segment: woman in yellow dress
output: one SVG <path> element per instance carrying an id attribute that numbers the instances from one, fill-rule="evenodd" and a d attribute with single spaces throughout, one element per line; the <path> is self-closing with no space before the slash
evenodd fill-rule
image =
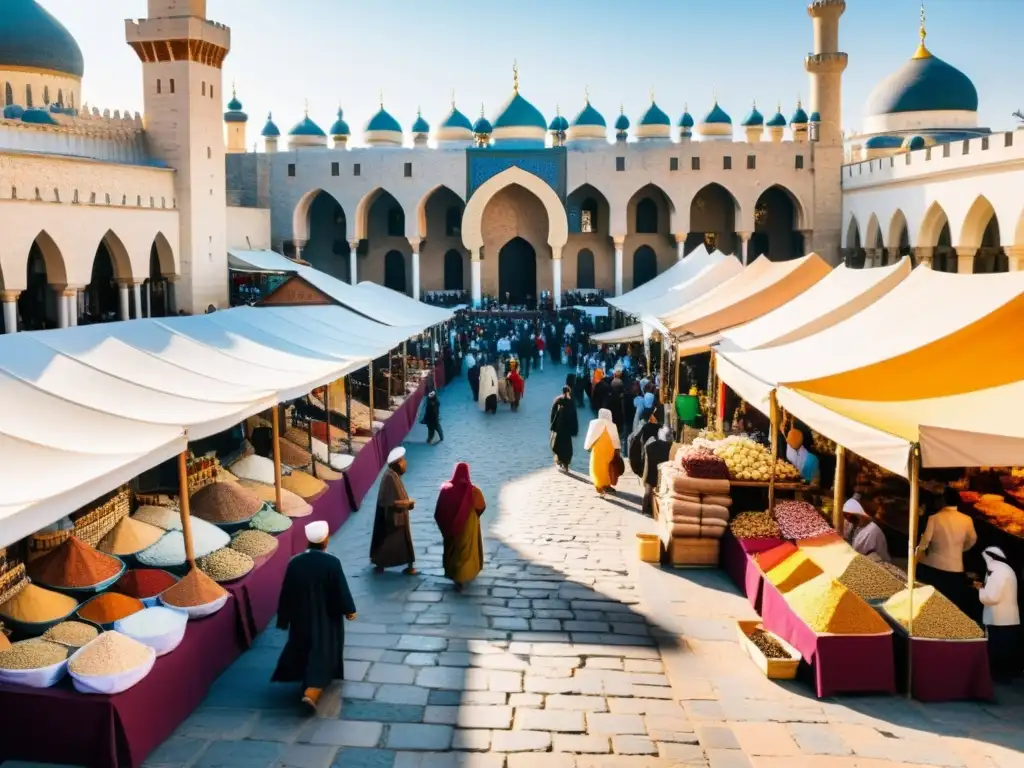
<path id="1" fill-rule="evenodd" d="M 610 410 L 601 408 L 597 418 L 590 422 L 584 445 L 585 450 L 590 451 L 590 474 L 593 485 L 599 494 L 603 495 L 609 491 L 614 492 L 613 488 L 622 472 L 616 464 L 621 461 L 621 447 L 619 435 Z"/>
<path id="2" fill-rule="evenodd" d="M 435 511 L 435 520 L 443 537 L 443 563 L 446 577 L 454 582 L 456 590 L 461 590 L 463 585 L 473 580 L 483 568 L 483 550 L 480 517 L 487 507 L 481 490 L 471 483 L 468 463 L 457 463 L 452 479 L 441 487 Z"/>

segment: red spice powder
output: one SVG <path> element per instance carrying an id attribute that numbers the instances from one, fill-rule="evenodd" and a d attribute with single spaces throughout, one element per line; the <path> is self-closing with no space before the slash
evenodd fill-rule
<path id="1" fill-rule="evenodd" d="M 64 588 L 80 588 L 91 587 L 116 575 L 122 567 L 121 561 L 114 557 L 100 552 L 73 535 L 60 545 L 29 564 L 28 571 L 32 580 L 43 585 Z"/>
<path id="2" fill-rule="evenodd" d="M 107 592 L 99 595 L 79 608 L 77 614 L 80 618 L 100 624 L 107 624 L 115 621 L 142 610 L 144 606 L 138 599 L 114 592 Z"/>
<path id="3" fill-rule="evenodd" d="M 154 569 L 134 569 L 126 572 L 114 585 L 112 589 L 119 593 L 140 599 L 154 597 L 162 593 L 177 581 L 173 576 L 165 571 Z"/>
<path id="4" fill-rule="evenodd" d="M 762 572 L 766 573 L 797 552 L 797 547 L 788 541 L 764 552 L 756 554 L 754 558 Z"/>

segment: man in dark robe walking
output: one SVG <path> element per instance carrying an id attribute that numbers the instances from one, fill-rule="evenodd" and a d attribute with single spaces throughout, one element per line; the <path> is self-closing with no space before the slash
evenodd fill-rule
<path id="1" fill-rule="evenodd" d="M 556 398 L 552 406 L 550 417 L 550 444 L 557 464 L 563 471 L 567 473 L 573 457 L 573 439 L 578 433 L 578 419 L 576 409 L 571 397 L 571 388 L 567 386 L 562 389 L 562 395 Z"/>
<path id="2" fill-rule="evenodd" d="M 285 574 L 277 615 L 277 627 L 288 631 L 288 638 L 272 677 L 275 682 L 299 682 L 303 685 L 302 703 L 314 712 L 323 690 L 334 679 L 344 679 L 343 655 L 344 633 L 343 619 L 352 620 L 356 618 L 356 608 L 339 559 L 326 552 L 329 530 L 326 521 L 316 521 L 305 526 L 309 549 L 291 560 Z"/>
<path id="3" fill-rule="evenodd" d="M 415 554 L 411 533 L 410 514 L 415 505 L 413 500 L 408 497 L 402 478 L 407 468 L 405 457 L 406 451 L 402 446 L 391 450 L 387 460 L 388 464 L 380 483 L 370 549 L 370 558 L 379 574 L 386 568 L 405 565 L 404 574 L 415 575 L 419 572 L 414 568 Z"/>
<path id="4" fill-rule="evenodd" d="M 479 392 L 481 369 L 481 362 L 479 358 L 474 360 L 473 366 L 469 370 L 467 375 L 473 396 L 474 401 L 479 401 Z"/>
<path id="5" fill-rule="evenodd" d="M 666 426 L 661 428 L 656 436 L 647 439 L 643 448 L 643 470 L 644 494 L 642 504 L 642 510 L 645 515 L 654 517 L 654 499 L 659 479 L 659 466 L 669 460 L 672 444 L 672 433 L 670 428 Z"/>
<path id="6" fill-rule="evenodd" d="M 437 397 L 436 392 L 432 390 L 428 395 L 426 399 L 424 415 L 422 422 L 428 428 L 427 444 L 430 445 L 433 441 L 435 434 L 438 436 L 438 442 L 443 442 L 444 438 L 443 430 L 440 423 L 440 403 Z"/>

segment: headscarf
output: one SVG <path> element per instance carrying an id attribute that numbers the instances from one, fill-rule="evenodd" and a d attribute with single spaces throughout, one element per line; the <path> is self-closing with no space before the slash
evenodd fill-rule
<path id="1" fill-rule="evenodd" d="M 593 380 L 593 384 L 597 384 L 604 379 L 605 373 L 603 369 L 599 367 L 594 369 Z"/>
<path id="2" fill-rule="evenodd" d="M 993 570 L 993 562 L 998 562 L 1006 565 L 1017 575 L 1000 547 L 992 546 L 985 549 L 982 554 L 983 558 L 986 563 L 987 571 L 990 575 Z"/>
<path id="3" fill-rule="evenodd" d="M 643 403 L 643 407 L 646 409 L 653 409 L 655 404 L 655 394 L 652 392 L 648 392 L 644 394 Z"/>
<path id="4" fill-rule="evenodd" d="M 609 409 L 603 408 L 599 411 L 598 418 L 590 422 L 585 440 L 584 447 L 585 450 L 590 450 L 603 433 L 607 433 L 615 449 L 620 451 L 621 445 L 618 430 L 614 422 L 612 414 Z"/>
<path id="5" fill-rule="evenodd" d="M 470 480 L 470 469 L 468 463 L 460 462 L 456 466 L 452 477 L 450 481 L 442 485 L 436 505 L 434 519 L 443 536 L 447 538 L 455 537 L 462 533 L 473 507 L 473 486 Z"/>
<path id="6" fill-rule="evenodd" d="M 859 500 L 859 494 L 856 494 L 845 502 L 842 510 L 844 514 L 851 514 L 868 517 Z"/>

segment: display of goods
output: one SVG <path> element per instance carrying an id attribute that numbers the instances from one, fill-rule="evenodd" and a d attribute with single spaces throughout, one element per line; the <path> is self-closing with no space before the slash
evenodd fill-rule
<path id="1" fill-rule="evenodd" d="M 342 479 L 344 476 L 343 472 L 327 466 L 322 460 L 318 459 L 316 461 L 316 477 L 321 480 L 326 481 L 336 481 Z"/>
<path id="2" fill-rule="evenodd" d="M 878 563 L 858 553 L 854 556 L 840 573 L 833 573 L 834 577 L 842 584 L 865 600 L 886 600 L 905 588 L 905 582 L 901 581 Z M 829 571 L 828 566 L 823 566 Z"/>
<path id="3" fill-rule="evenodd" d="M 241 479 L 250 479 L 270 485 L 274 485 L 275 477 L 274 462 L 270 459 L 253 454 L 242 458 L 229 466 L 231 473 Z"/>
<path id="4" fill-rule="evenodd" d="M 290 517 L 302 517 L 311 513 L 312 507 L 303 499 L 292 491 L 282 488 L 281 492 L 282 510 L 277 510 Z M 264 502 L 276 506 L 276 487 L 243 479 L 240 483 L 242 487 L 252 491 Z"/>
<path id="5" fill-rule="evenodd" d="M 109 631 L 102 634 L 76 654 L 69 664 L 69 669 L 73 674 L 85 677 L 97 677 L 121 674 L 148 664 L 152 658 L 152 652 L 147 646 L 116 631 Z"/>
<path id="6" fill-rule="evenodd" d="M 694 442 L 695 446 L 709 448 L 718 457 L 725 461 L 732 479 L 750 481 L 769 481 L 772 473 L 773 458 L 769 449 L 747 437 L 731 436 L 713 443 L 706 441 L 698 440 Z M 774 459 L 775 469 L 775 478 L 777 482 L 800 481 L 800 473 L 793 465 L 781 459 Z"/>
<path id="7" fill-rule="evenodd" d="M 282 487 L 287 489 L 295 493 L 305 500 L 309 501 L 317 498 L 327 490 L 327 486 L 325 482 L 307 473 L 300 470 L 296 470 L 282 478 Z"/>
<path id="8" fill-rule="evenodd" d="M 34 581 L 47 586 L 72 589 L 93 587 L 117 575 L 123 567 L 122 562 L 116 558 L 97 550 L 76 537 L 72 536 L 59 546 L 34 560 L 28 567 L 29 576 Z"/>
<path id="9" fill-rule="evenodd" d="M 72 597 L 29 583 L 10 600 L 0 606 L 0 617 L 25 623 L 45 623 L 66 617 L 77 608 L 78 602 Z"/>
<path id="10" fill-rule="evenodd" d="M 209 604 L 223 597 L 227 594 L 226 590 L 201 571 L 196 569 L 192 569 L 179 582 L 161 594 L 161 600 L 166 604 L 177 607 L 188 608 Z"/>
<path id="11" fill-rule="evenodd" d="M 270 534 L 277 534 L 288 530 L 292 524 L 292 519 L 275 511 L 268 505 L 264 505 L 263 509 L 254 517 L 250 523 L 252 529 Z"/>
<path id="12" fill-rule="evenodd" d="M 55 625 L 49 629 L 42 635 L 42 639 L 57 643 L 70 648 L 78 648 L 84 646 L 99 634 L 99 630 L 92 625 L 77 621 L 66 621 Z"/>
<path id="13" fill-rule="evenodd" d="M 6 650 L 10 648 L 11 644 L 6 634 L 3 630 L 2 622 L 0 624 L 0 651 Z"/>
<path id="14" fill-rule="evenodd" d="M 148 638 L 161 637 L 181 628 L 185 615 L 180 611 L 163 607 L 157 606 L 144 609 L 118 622 L 117 631 L 137 640 L 144 641 Z"/>
<path id="15" fill-rule="evenodd" d="M 131 502 L 131 492 L 129 487 L 124 486 L 114 492 L 106 496 L 102 502 L 96 503 L 80 510 L 72 516 L 74 520 L 74 535 L 91 546 L 97 546 L 101 539 L 109 533 L 118 522 L 129 514 Z"/>
<path id="16" fill-rule="evenodd" d="M 216 551 L 206 556 L 197 558 L 197 567 L 217 582 L 231 581 L 240 578 L 250 572 L 254 566 L 253 558 L 234 549 L 228 547 Z"/>
<path id="17" fill-rule="evenodd" d="M 182 531 L 168 531 L 157 543 L 137 554 L 137 559 L 144 565 L 152 567 L 163 567 L 180 565 L 186 562 L 184 539 Z M 215 525 L 194 517 L 191 521 L 191 528 L 193 543 L 193 552 L 196 557 L 204 556 L 224 547 L 230 542 L 230 536 Z"/>
<path id="18" fill-rule="evenodd" d="M 981 494 L 975 491 L 960 491 L 959 495 L 962 502 L 973 505 L 981 500 Z"/>
<path id="19" fill-rule="evenodd" d="M 327 436 L 327 426 L 325 422 L 321 421 L 314 421 L 312 424 L 312 434 L 314 438 L 322 442 L 326 442 Z M 333 425 L 330 425 L 330 438 L 332 445 L 339 445 L 347 441 L 347 433 L 343 430 Z"/>
<path id="20" fill-rule="evenodd" d="M 791 542 L 783 542 L 782 544 L 760 553 L 754 554 L 754 559 L 761 571 L 766 573 L 793 555 L 798 551 L 797 547 Z"/>
<path id="21" fill-rule="evenodd" d="M 256 558 L 268 555 L 275 551 L 279 544 L 278 540 L 268 533 L 256 530 L 245 530 L 233 535 L 230 548 L 252 558 Z"/>
<path id="22" fill-rule="evenodd" d="M 178 581 L 171 573 L 157 569 L 135 569 L 127 571 L 110 589 L 122 594 L 141 599 L 156 597 Z"/>
<path id="23" fill-rule="evenodd" d="M 952 602 L 932 586 L 915 587 L 911 607 L 911 591 L 905 588 L 888 599 L 883 606 L 886 613 L 908 631 L 910 627 L 911 608 L 913 612 L 913 637 L 946 640 L 968 640 L 981 639 L 985 637 L 984 631 Z"/>
<path id="24" fill-rule="evenodd" d="M 311 460 L 311 452 L 287 440 L 280 440 L 280 463 L 293 467 L 302 467 L 308 465 Z"/>
<path id="25" fill-rule="evenodd" d="M 7 565 L 7 570 L 0 575 L 0 606 L 15 597 L 25 586 L 28 582 L 25 565 L 20 562 L 8 560 Z"/>
<path id="26" fill-rule="evenodd" d="M 812 452 L 818 455 L 835 455 L 837 446 L 835 442 L 820 434 L 812 430 Z"/>
<path id="27" fill-rule="evenodd" d="M 147 505 L 139 508 L 133 515 L 133 519 L 158 527 L 166 531 L 181 530 L 182 526 L 180 511 L 176 506 L 157 506 Z"/>
<path id="28" fill-rule="evenodd" d="M 310 447 L 310 438 L 307 431 L 298 427 L 291 427 L 283 433 L 282 438 L 308 451 Z"/>
<path id="29" fill-rule="evenodd" d="M 822 568 L 814 562 L 803 552 L 797 551 L 770 570 L 766 572 L 766 578 L 777 587 L 780 592 L 786 593 L 823 573 Z"/>
<path id="30" fill-rule="evenodd" d="M 792 657 L 773 636 L 762 629 L 756 629 L 747 636 L 753 644 L 769 659 L 788 659 Z"/>
<path id="31" fill-rule="evenodd" d="M 905 586 L 908 584 L 908 576 L 906 572 L 898 566 L 890 562 L 883 562 L 878 564 L 895 577 L 900 580 L 901 584 Z M 921 587 L 923 585 L 919 582 L 915 586 Z"/>
<path id="32" fill-rule="evenodd" d="M 839 534 L 830 529 L 828 533 L 799 540 L 797 543 L 801 549 L 838 549 L 844 551 L 852 550 L 850 546 Z"/>
<path id="33" fill-rule="evenodd" d="M 730 530 L 737 539 L 758 539 L 781 538 L 781 533 L 777 523 L 769 512 L 761 512 L 749 511 L 741 513 L 734 518 L 730 524 Z"/>
<path id="34" fill-rule="evenodd" d="M 816 633 L 844 635 L 881 634 L 889 631 L 889 625 L 864 600 L 825 573 L 791 590 L 786 596 L 786 601 L 800 618 Z"/>
<path id="35" fill-rule="evenodd" d="M 725 433 L 721 431 L 711 430 L 704 429 L 699 431 L 697 435 L 697 440 L 702 440 L 708 442 L 719 442 L 725 439 L 726 437 Z"/>
<path id="36" fill-rule="evenodd" d="M 782 533 L 785 538 L 794 540 L 805 539 L 835 532 L 811 504 L 802 501 L 786 500 L 777 503 L 774 510 L 775 517 Z"/>
<path id="37" fill-rule="evenodd" d="M 12 644 L 10 648 L 0 652 L 0 670 L 27 670 L 40 669 L 58 664 L 67 659 L 68 649 L 60 644 L 38 639 L 31 639 Z"/>
<path id="38" fill-rule="evenodd" d="M 1006 532 L 1019 537 L 1024 531 L 1024 513 L 1017 507 L 1004 501 L 1002 496 L 985 494 L 980 499 L 975 505 L 975 509 L 986 517 L 989 521 Z"/>
<path id="39" fill-rule="evenodd" d="M 708 449 L 694 446 L 688 446 L 677 453 L 677 460 L 688 476 L 695 478 L 712 479 L 729 479 L 730 475 L 729 469 L 724 460 L 716 455 Z"/>
<path id="40" fill-rule="evenodd" d="M 77 611 L 77 616 L 81 619 L 99 624 L 109 624 L 139 611 L 145 607 L 140 600 L 117 592 L 106 592 L 95 597 L 83 604 Z"/>
<path id="41" fill-rule="evenodd" d="M 114 527 L 99 543 L 97 547 L 100 551 L 113 555 L 131 555 L 153 544 L 163 536 L 165 531 L 159 527 L 128 517 L 123 517 Z"/>
<path id="42" fill-rule="evenodd" d="M 249 519 L 261 509 L 262 502 L 257 494 L 238 485 L 227 483 L 213 483 L 202 488 L 192 495 L 189 501 L 190 513 L 196 517 L 215 524 L 241 522 Z"/>

